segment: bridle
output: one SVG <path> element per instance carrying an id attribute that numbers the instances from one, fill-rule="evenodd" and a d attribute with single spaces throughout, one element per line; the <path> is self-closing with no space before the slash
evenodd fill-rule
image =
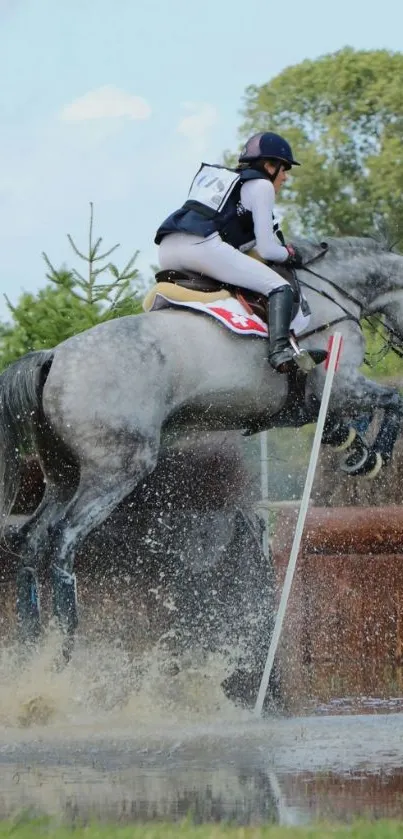
<path id="1" fill-rule="evenodd" d="M 307 288 L 323 297 L 339 307 L 345 314 L 333 319 L 307 332 L 300 336 L 305 338 L 322 332 L 333 326 L 345 321 L 350 320 L 354 321 L 362 330 L 361 323 L 361 318 L 354 315 L 341 303 L 334 298 L 331 294 L 324 290 L 319 289 L 311 285 L 307 281 L 297 278 L 300 285 Z M 302 270 L 320 279 L 336 290 L 340 295 L 358 307 L 361 313 L 363 309 L 362 303 L 349 293 L 342 289 L 333 281 L 319 273 L 312 270 L 309 266 L 321 259 L 328 253 L 328 247 L 326 243 L 321 243 L 319 252 L 301 266 Z"/>
<path id="2" fill-rule="evenodd" d="M 328 251 L 328 245 L 324 242 L 320 244 L 321 250 L 301 266 L 302 270 L 312 275 L 325 282 L 346 300 L 358 307 L 360 314 L 358 317 L 354 315 L 341 303 L 337 300 L 328 292 L 317 288 L 306 281 L 298 278 L 299 285 L 305 287 L 327 299 L 339 307 L 344 313 L 343 315 L 325 323 L 307 332 L 302 333 L 300 338 L 305 338 L 325 331 L 329 328 L 343 322 L 350 320 L 357 324 L 362 332 L 362 320 L 366 321 L 373 330 L 375 321 L 375 331 L 382 335 L 381 328 L 386 328 L 389 334 L 389 340 L 384 340 L 384 345 L 381 351 L 383 358 L 390 349 L 401 358 L 403 358 L 403 346 L 401 338 L 390 324 L 378 316 L 366 316 L 362 317 L 363 305 L 358 299 L 348 292 L 341 288 L 333 281 L 308 267 L 325 256 Z"/>

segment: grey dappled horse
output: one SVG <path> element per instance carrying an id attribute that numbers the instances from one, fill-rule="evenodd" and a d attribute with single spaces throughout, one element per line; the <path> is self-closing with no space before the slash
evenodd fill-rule
<path id="1" fill-rule="evenodd" d="M 17 585 L 17 609 L 23 638 L 35 639 L 40 632 L 36 571 L 45 556 L 52 568 L 53 610 L 65 634 L 64 656 L 68 659 L 77 622 L 74 559 L 78 544 L 113 511 L 156 466 L 159 449 L 186 434 L 189 429 L 253 429 L 299 425 L 316 419 L 325 377 L 323 364 L 309 374 L 304 399 L 287 405 L 289 379 L 269 368 L 265 339 L 236 336 L 210 318 L 181 310 L 166 310 L 108 321 L 65 341 L 52 350 L 30 353 L 8 368 L 0 377 L 1 511 L 4 527 L 19 485 L 20 448 L 31 440 L 46 476 L 46 490 L 40 506 L 18 532 L 14 548 L 22 560 Z M 366 347 L 358 319 L 374 313 L 383 313 L 394 330 L 394 341 L 403 339 L 403 256 L 389 252 L 369 238 L 330 239 L 321 259 L 310 263 L 311 274 L 306 269 L 297 272 L 313 314 L 308 332 L 316 333 L 300 341 L 303 346 L 325 347 L 336 328 L 345 336 L 340 366 L 334 382 L 325 441 L 338 446 L 348 445 L 350 430 L 342 420 L 377 408 L 384 409 L 384 419 L 371 455 L 386 462 L 390 458 L 400 424 L 403 403 L 396 391 L 365 378 L 359 371 Z M 320 252 L 318 246 L 303 239 L 297 243 L 306 261 L 315 259 Z"/>

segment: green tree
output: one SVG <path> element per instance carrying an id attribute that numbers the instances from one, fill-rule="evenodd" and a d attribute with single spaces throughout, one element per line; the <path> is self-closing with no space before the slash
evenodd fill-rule
<path id="1" fill-rule="evenodd" d="M 88 246 L 87 254 L 79 249 L 69 234 L 68 239 L 76 256 L 86 263 L 86 275 L 74 267 L 55 269 L 46 253 L 42 254 L 46 263 L 48 283 L 37 294 L 23 293 L 15 306 L 6 297 L 7 305 L 12 317 L 11 324 L 0 324 L 0 364 L 2 368 L 30 350 L 52 347 L 64 340 L 103 321 L 127 314 L 138 314 L 141 310 L 141 302 L 136 285 L 140 284 L 141 278 L 135 264 L 138 253 L 134 254 L 121 271 L 109 259 L 119 246 L 118 244 L 102 252 L 102 237 L 94 239 L 93 230 L 93 207 L 91 203 Z"/>
<path id="2" fill-rule="evenodd" d="M 301 233 L 319 235 L 357 235 L 376 230 L 381 225 L 393 231 L 393 238 L 403 246 L 403 97 L 402 92 L 403 54 L 383 50 L 358 52 L 347 46 L 338 52 L 289 67 L 263 86 L 251 85 L 246 91 L 243 111 L 244 121 L 240 129 L 241 143 L 253 133 L 270 129 L 284 134 L 292 143 L 296 156 L 303 164 L 293 175 L 283 193 L 287 225 Z"/>

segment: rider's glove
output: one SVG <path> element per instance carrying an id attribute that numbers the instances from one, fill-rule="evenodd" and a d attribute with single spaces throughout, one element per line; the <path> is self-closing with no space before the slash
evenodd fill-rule
<path id="1" fill-rule="evenodd" d="M 303 265 L 302 255 L 296 247 L 290 244 L 286 244 L 286 248 L 288 251 L 289 255 L 285 263 L 285 264 L 290 266 L 294 268 L 301 268 Z"/>

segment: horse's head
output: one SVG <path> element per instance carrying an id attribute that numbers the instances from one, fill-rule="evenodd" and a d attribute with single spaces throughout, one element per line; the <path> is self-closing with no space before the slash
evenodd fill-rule
<path id="1" fill-rule="evenodd" d="M 346 301 L 350 298 L 357 301 L 361 307 L 361 317 L 369 316 L 377 313 L 385 315 L 387 323 L 394 329 L 399 338 L 403 341 L 403 255 L 393 252 L 381 243 L 371 238 L 357 237 L 347 237 L 335 238 L 329 237 L 326 242 L 318 243 L 302 239 L 296 241 L 307 267 L 342 290 L 346 296 Z M 318 275 L 316 285 L 321 283 Z"/>
<path id="2" fill-rule="evenodd" d="M 369 308 L 369 315 L 378 312 L 384 316 L 384 323 L 390 333 L 391 339 L 395 346 L 403 347 L 403 255 L 398 253 L 383 249 L 379 253 L 376 268 L 373 274 L 373 288 Z"/>

